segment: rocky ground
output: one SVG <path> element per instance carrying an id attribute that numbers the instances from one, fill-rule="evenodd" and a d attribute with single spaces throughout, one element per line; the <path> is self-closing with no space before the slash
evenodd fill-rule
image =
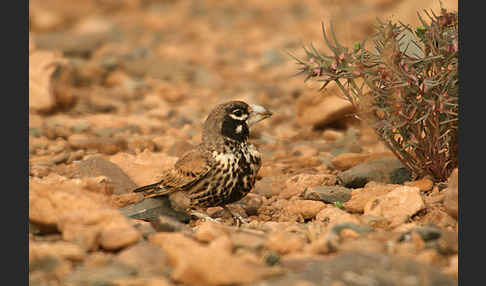
<path id="1" fill-rule="evenodd" d="M 29 276 L 31 285 L 115 285 L 119 286 L 168 285 L 458 285 L 457 170 L 447 182 L 433 182 L 429 177 L 415 180 L 378 140 L 371 130 L 352 116 L 353 109 L 331 85 L 322 93 L 317 92 L 318 85 L 290 76 L 296 72 L 296 64 L 284 51 L 303 55 L 302 44 L 322 45 L 320 23 L 332 20 L 343 44 L 360 41 L 370 34 L 376 17 L 398 19 L 406 23 L 417 24 L 416 9 L 439 8 L 439 1 L 358 0 L 354 1 L 220 1 L 88 0 L 84 1 L 30 0 L 29 92 Z M 229 207 L 250 222 L 239 227 L 219 208 L 207 209 L 209 216 L 223 218 L 222 223 L 209 222 L 172 211 L 166 200 L 140 200 L 138 194 L 129 192 L 135 187 L 155 182 L 162 171 L 171 167 L 180 155 L 200 141 L 201 124 L 213 106 L 233 98 L 263 105 L 275 114 L 252 129 L 251 140 L 263 152 L 263 163 L 256 186 L 248 196 Z M 443 1 L 444 7 L 457 8 L 457 1 Z"/>

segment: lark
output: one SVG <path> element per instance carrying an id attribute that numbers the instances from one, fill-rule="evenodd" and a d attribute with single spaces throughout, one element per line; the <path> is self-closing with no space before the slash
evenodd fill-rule
<path id="1" fill-rule="evenodd" d="M 200 218 L 213 220 L 208 216 L 193 209 L 202 208 L 220 206 L 237 220 L 237 224 L 245 222 L 243 218 L 229 210 L 226 205 L 239 201 L 251 191 L 255 184 L 257 174 L 261 166 L 261 155 L 255 146 L 248 142 L 250 134 L 249 128 L 254 124 L 272 116 L 272 113 L 260 105 L 248 104 L 242 101 L 231 101 L 216 106 L 209 114 L 203 125 L 201 143 L 180 157 L 172 169 L 163 174 L 158 182 L 135 189 L 134 192 L 143 192 L 144 197 L 168 196 L 171 201 L 186 211 Z"/>

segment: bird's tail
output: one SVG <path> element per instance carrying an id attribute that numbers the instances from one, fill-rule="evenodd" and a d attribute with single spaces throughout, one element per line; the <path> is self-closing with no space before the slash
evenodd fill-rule
<path id="1" fill-rule="evenodd" d="M 140 192 L 148 190 L 151 190 L 155 188 L 159 185 L 159 183 L 155 183 L 153 184 L 152 184 L 144 186 L 137 188 L 134 190 L 132 191 L 135 192 Z"/>

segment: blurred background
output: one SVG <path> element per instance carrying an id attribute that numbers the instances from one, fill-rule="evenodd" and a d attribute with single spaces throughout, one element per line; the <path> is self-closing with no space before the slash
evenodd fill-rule
<path id="1" fill-rule="evenodd" d="M 397 20 L 414 25 L 418 24 L 417 10 L 432 9 L 438 11 L 441 4 L 438 0 L 381 0 L 237 1 L 220 1 L 90 0 L 83 1 L 55 0 L 30 0 L 30 31 L 31 49 L 56 52 L 50 60 L 31 61 L 31 70 L 47 66 L 49 62 L 63 62 L 63 69 L 51 70 L 55 83 L 47 83 L 48 76 L 38 80 L 40 85 L 53 85 L 51 94 L 43 90 L 31 90 L 30 101 L 31 121 L 47 119 L 35 115 L 72 116 L 96 114 L 111 114 L 114 121 L 121 116 L 124 120 L 133 115 L 141 115 L 141 127 L 153 128 L 149 122 L 163 128 L 161 121 L 169 123 L 170 127 L 183 128 L 186 124 L 201 123 L 211 106 L 232 99 L 240 99 L 265 105 L 275 112 L 275 116 L 256 129 L 265 130 L 278 138 L 291 138 L 301 129 L 326 126 L 336 119 L 324 120 L 314 113 L 328 113 L 320 103 L 323 95 L 335 93 L 331 85 L 324 93 L 317 93 L 318 83 L 303 83 L 303 77 L 290 77 L 297 72 L 295 61 L 287 55 L 287 50 L 302 57 L 303 46 L 311 43 L 324 50 L 320 23 L 327 25 L 332 21 L 341 43 L 350 46 L 355 41 L 363 41 L 372 31 L 376 18 Z M 457 9 L 457 1 L 441 1 L 444 7 Z M 343 122 L 334 122 L 340 127 Z"/>
<path id="2" fill-rule="evenodd" d="M 303 46 L 312 45 L 325 51 L 320 23 L 328 27 L 332 20 L 339 41 L 350 48 L 355 41 L 361 42 L 371 34 L 376 19 L 400 21 L 414 26 L 419 25 L 417 12 L 428 8 L 439 14 L 441 2 L 437 0 L 329 0 L 248 1 L 94 0 L 29 0 L 29 276 L 32 285 L 174 285 L 164 280 L 150 284 L 144 280 L 110 284 L 113 279 L 147 272 L 167 264 L 167 256 L 151 243 L 140 246 L 137 242 L 155 231 L 150 225 L 138 220 L 127 220 L 117 209 L 135 201 L 131 190 L 138 186 L 154 183 L 163 169 L 172 166 L 179 156 L 200 142 L 201 124 L 214 105 L 236 99 L 265 106 L 273 112 L 273 116 L 251 128 L 251 139 L 263 154 L 263 164 L 254 191 L 235 205 L 259 223 L 272 222 L 270 235 L 287 227 L 282 222 L 302 222 L 299 226 L 269 240 L 270 247 L 295 243 L 295 232 L 316 215 L 324 203 L 310 200 L 291 200 L 310 185 L 335 184 L 337 171 L 330 162 L 340 153 L 362 153 L 361 161 L 384 156 L 393 157 L 370 130 L 354 118 L 352 106 L 341 97 L 337 88 L 331 84 L 322 92 L 318 92 L 319 84 L 294 75 L 299 65 L 286 52 L 304 57 Z M 431 204 L 427 210 L 413 217 L 419 226 L 431 222 L 456 234 L 451 257 L 423 251 L 425 247 L 393 243 L 409 257 L 440 266 L 442 271 L 457 276 L 457 221 L 446 214 L 442 207 Z M 225 271 L 218 272 L 193 257 L 183 244 L 182 250 L 167 244 L 172 255 L 190 260 L 187 267 L 196 267 L 210 279 L 217 273 L 225 273 L 229 254 L 219 251 L 207 250 L 212 255 L 221 255 Z M 241 275 L 236 282 L 257 279 L 269 260 L 265 252 L 248 252 L 237 259 L 262 262 L 246 272 L 236 262 L 230 270 Z M 391 244 L 379 238 L 350 248 L 385 253 Z M 334 217 L 357 221 L 358 214 L 350 214 L 328 204 L 327 210 L 340 213 Z M 456 10 L 457 0 L 442 0 L 443 7 Z M 380 263 L 366 258 L 356 271 Z M 348 272 L 348 263 L 335 264 L 332 259 L 326 270 L 339 264 Z M 254 237 L 243 242 L 253 245 L 261 240 Z M 171 277 L 179 281 L 191 281 L 191 277 Z M 133 271 L 112 261 L 133 265 Z M 191 271 L 167 272 L 164 267 L 163 273 L 179 273 L 190 275 Z M 395 276 L 386 265 L 381 272 Z M 417 266 L 418 272 L 432 275 L 421 266 Z M 300 252 L 304 246 L 298 241 L 295 252 Z M 317 272 L 311 277 L 321 277 L 321 268 L 315 268 Z M 357 198 L 363 210 L 365 196 Z M 433 183 L 429 180 L 424 190 L 431 190 Z M 409 279 L 407 265 L 403 278 Z M 343 258 L 354 263 L 357 257 Z M 401 228 L 409 230 L 414 223 Z M 452 285 L 442 283 L 427 285 Z"/>

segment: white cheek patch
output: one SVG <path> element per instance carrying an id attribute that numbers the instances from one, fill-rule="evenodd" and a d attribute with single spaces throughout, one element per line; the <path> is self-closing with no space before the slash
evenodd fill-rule
<path id="1" fill-rule="evenodd" d="M 238 125 L 235 130 L 236 133 L 241 133 L 243 129 L 243 126 L 242 125 Z"/>
<path id="2" fill-rule="evenodd" d="M 248 118 L 248 114 L 243 114 L 240 116 L 239 117 L 233 114 L 229 114 L 230 117 L 236 120 L 240 121 L 244 121 Z"/>

